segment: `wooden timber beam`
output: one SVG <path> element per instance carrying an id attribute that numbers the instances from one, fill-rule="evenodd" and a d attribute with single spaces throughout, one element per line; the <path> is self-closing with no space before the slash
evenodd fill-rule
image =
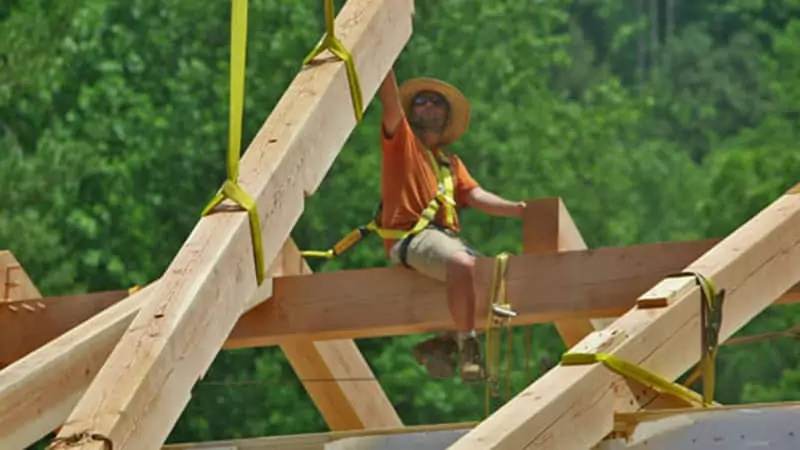
<path id="1" fill-rule="evenodd" d="M 141 296 L 127 297 L 128 291 L 111 291 L 94 294 L 100 297 L 77 297 L 78 301 L 94 299 L 93 308 L 120 296 L 125 297 L 97 315 L 80 322 L 74 329 L 65 330 L 64 336 L 53 336 L 53 341 L 6 370 L 0 371 L 0 448 L 25 448 L 62 424 L 67 415 L 109 354 L 153 288 L 152 284 L 143 290 Z M 292 341 L 281 345 L 296 372 L 304 385 L 331 429 L 336 430 L 395 427 L 403 426 L 400 419 L 353 341 L 342 340 L 319 343 Z M 310 272 L 295 244 L 289 239 L 267 273 L 271 277 Z M 68 303 L 76 297 L 42 299 L 51 305 L 54 312 L 69 312 Z M 271 283 L 264 283 L 254 298 L 252 304 L 271 296 Z M 330 379 L 324 383 L 313 382 L 321 378 Z M 358 377 L 358 382 L 347 381 Z M 50 319 L 51 315 L 38 317 Z M 28 316 L 37 317 L 32 311 Z"/>
<path id="2" fill-rule="evenodd" d="M 393 267 L 337 271 L 303 276 L 281 276 L 274 279 L 274 294 L 270 301 L 258 305 L 242 317 L 225 343 L 225 348 L 244 348 L 276 345 L 285 340 L 299 337 L 321 341 L 331 339 L 380 337 L 430 332 L 453 328 L 446 307 L 442 285 L 407 270 Z M 637 298 L 666 274 L 679 271 L 710 249 L 717 239 L 681 242 L 671 242 L 566 252 L 550 255 L 510 256 L 509 261 L 509 299 L 521 316 L 514 318 L 514 325 L 544 323 L 570 318 L 619 317 L 636 305 Z M 484 257 L 477 265 L 479 292 L 488 293 L 493 269 L 493 259 Z M 796 284 L 776 300 L 774 304 L 800 303 L 800 284 Z M 485 312 L 485 302 L 481 301 L 478 315 Z M 540 277 L 528 276 L 532 273 L 548 274 Z M 530 296 L 528 292 L 539 292 L 538 296 Z"/>
<path id="3" fill-rule="evenodd" d="M 111 440 L 116 448 L 156 448 L 164 442 L 189 400 L 192 387 L 208 368 L 241 315 L 246 311 L 245 303 L 258 290 L 248 220 L 246 212 L 230 212 L 202 218 L 153 290 L 151 298 L 140 310 L 75 408 L 56 438 L 59 443 L 87 432 Z M 241 159 L 239 184 L 254 200 L 260 215 L 264 260 L 270 265 L 303 211 L 304 196 L 314 192 L 356 125 L 345 66 L 339 61 L 302 70 L 291 84 Z M 350 0 L 335 19 L 338 38 L 353 55 L 365 104 L 369 102 L 411 35 L 413 0 Z M 106 444 L 93 440 L 70 448 L 101 450 Z"/>
<path id="4" fill-rule="evenodd" d="M 14 300 L 7 302 L 5 306 L 13 306 L 16 311 L 0 308 L 0 341 L 5 343 L 0 350 L 4 364 L 9 364 L 44 344 L 56 338 L 101 311 L 120 301 L 128 295 L 127 291 L 119 290 L 72 296 Z M 621 315 L 636 304 L 636 297 L 607 298 L 608 307 L 603 307 L 590 297 L 573 295 L 568 298 L 543 304 L 528 304 L 528 323 L 544 323 L 557 316 L 560 321 L 591 317 L 595 313 L 612 319 Z M 659 279 L 662 269 L 685 267 L 694 258 L 711 248 L 718 240 L 708 239 L 699 241 L 675 242 L 616 248 L 620 255 L 628 252 L 628 257 L 637 252 L 646 252 L 632 258 L 641 261 L 658 250 L 649 247 L 655 245 L 663 249 L 658 254 L 661 266 L 651 269 L 641 266 L 642 273 L 649 273 L 653 280 Z M 266 304 L 257 307 L 240 318 L 225 345 L 229 348 L 272 345 L 282 338 L 262 335 L 262 321 L 267 309 Z M 314 284 L 314 296 L 320 296 L 319 292 L 327 292 L 336 297 L 349 295 L 342 288 L 350 281 L 359 284 L 367 283 L 372 279 L 386 277 L 386 272 L 398 270 L 393 268 L 363 269 L 355 275 L 348 270 L 331 272 L 322 277 L 313 275 L 306 279 Z M 302 281 L 295 278 L 288 280 L 283 278 L 287 273 L 272 280 L 280 286 L 288 282 L 287 289 L 281 288 L 280 301 L 288 305 L 304 302 L 296 297 L 306 292 L 294 290 L 295 283 Z M 776 301 L 774 305 L 800 303 L 800 284 L 796 284 Z M 35 337 L 36 344 L 10 339 L 18 336 L 16 329 Z M 396 298 L 399 292 L 408 290 L 409 286 L 393 285 L 393 290 L 385 291 L 385 295 Z M 342 335 L 353 337 L 373 336 L 366 331 L 348 332 L 343 330 Z M 332 334 L 326 329 L 310 330 L 311 334 L 319 333 L 321 339 L 328 339 Z M 421 280 L 413 274 L 408 278 L 402 278 L 406 283 L 417 285 Z M 305 311 L 306 305 L 298 308 L 300 316 L 314 314 L 314 311 Z M 385 329 L 379 335 L 404 334 Z M 613 283 L 613 274 L 605 283 Z M 289 332 L 291 338 L 300 332 Z M 439 294 L 430 292 L 425 297 Z M 523 299 L 523 305 L 531 301 Z M 370 294 L 381 295 L 373 290 Z M 532 280 L 523 280 L 526 285 Z M 36 304 L 45 304 L 44 309 Z"/>
<path id="5" fill-rule="evenodd" d="M 0 307 L 0 341 L 3 345 L 0 349 L 0 361 L 7 365 L 23 357 L 32 351 L 68 332 L 76 325 L 119 302 L 128 295 L 126 290 L 119 290 L 72 296 L 14 300 L 7 302 L 5 306 L 14 306 L 16 312 Z M 608 307 L 601 307 L 589 297 L 576 295 L 544 304 L 529 303 L 533 298 L 523 299 L 529 313 L 523 318 L 529 323 L 547 323 L 555 316 L 562 322 L 582 318 L 586 320 L 596 313 L 612 319 L 623 314 L 637 303 L 635 297 L 608 298 Z M 281 341 L 279 336 L 264 335 L 261 322 L 267 313 L 267 305 L 260 305 L 240 318 L 226 342 L 225 348 L 235 348 L 272 345 Z M 681 268 L 712 247 L 718 240 L 708 239 L 683 243 L 669 242 L 655 245 L 667 247 L 680 246 L 684 251 L 677 248 L 662 252 L 658 256 L 665 267 Z M 374 274 L 380 274 L 398 269 L 381 268 L 362 270 L 356 278 L 347 270 L 332 272 L 322 278 L 313 275 L 307 280 L 315 282 L 314 292 L 329 292 L 333 295 L 344 296 L 348 294 L 340 289 L 347 284 L 339 280 L 340 276 L 360 284 L 368 283 Z M 800 284 L 796 284 L 776 301 L 774 305 L 800 303 Z M 302 299 L 295 299 L 295 295 L 304 294 L 291 288 L 282 290 L 280 301 L 286 304 L 302 303 Z M 280 286 L 287 280 L 292 287 L 299 279 L 283 280 L 290 272 L 272 279 Z M 352 337 L 364 337 L 369 331 L 360 330 L 353 333 L 344 331 L 340 334 Z M 319 333 L 319 338 L 327 339 L 332 333 L 327 329 L 312 330 L 312 334 Z M 36 337 L 31 341 L 16 340 L 20 331 Z M 634 246 L 621 251 L 652 251 L 648 248 Z M 390 329 L 378 332 L 382 335 L 405 334 Z M 655 282 L 661 277 L 657 268 L 649 274 Z M 419 277 L 413 276 L 404 280 L 415 285 L 420 282 Z M 314 311 L 305 311 L 306 305 L 296 314 L 309 315 Z M 410 288 L 394 284 L 396 291 L 405 291 Z M 303 335 L 291 331 L 288 338 Z M 134 302 L 141 305 L 143 297 L 137 297 Z M 396 298 L 398 294 L 390 291 L 386 295 Z M 350 324 L 349 328 L 358 328 L 358 324 Z M 45 309 L 41 308 L 38 303 L 45 304 Z M 640 260 L 644 257 L 633 257 Z"/>
<path id="6" fill-rule="evenodd" d="M 298 320 L 317 312 L 307 309 L 315 304 L 333 305 L 348 297 L 359 296 L 370 301 L 413 301 L 408 297 L 402 297 L 404 293 L 415 287 L 423 286 L 421 294 L 433 302 L 443 295 L 442 285 L 405 270 L 396 268 L 378 268 L 354 271 L 348 270 L 312 275 L 297 279 L 296 270 L 286 270 L 272 281 L 279 286 L 276 300 L 292 309 L 291 313 L 299 315 Z M 6 305 L 17 305 L 17 313 L 0 307 L 0 325 L 10 323 L 9 327 L 0 327 L 0 342 L 8 343 L 0 350 L 1 361 L 7 365 L 57 337 L 127 296 L 127 291 L 121 290 L 73 296 L 40 299 L 45 309 L 35 306 L 39 301 L 20 300 Z M 639 284 L 643 290 L 651 280 L 657 280 L 666 271 L 683 267 L 712 246 L 717 240 L 709 239 L 679 243 L 665 243 L 601 250 L 618 254 L 617 258 L 635 261 L 637 266 L 632 273 L 630 263 L 608 268 L 617 272 L 606 272 L 602 284 L 613 283 L 617 278 L 642 274 L 650 278 Z M 610 308 L 603 308 L 591 296 L 573 295 L 567 298 L 552 299 L 546 303 L 529 303 L 533 298 L 526 299 L 529 323 L 549 322 L 554 316 L 562 320 L 574 320 L 570 316 L 586 319 L 593 310 L 604 316 L 617 316 L 630 308 L 639 292 L 635 293 L 623 287 L 629 295 L 611 300 Z M 282 338 L 262 335 L 264 317 L 269 316 L 270 308 L 264 303 L 240 318 L 226 344 L 226 348 L 273 345 Z M 357 326 L 365 314 L 357 309 L 357 303 L 351 303 L 351 308 L 346 311 L 351 323 L 338 338 L 371 336 L 367 329 L 349 337 L 347 330 Z M 537 212 L 537 226 L 556 220 L 556 216 L 548 217 L 546 211 Z M 322 333 L 317 340 L 332 338 L 325 330 L 305 329 L 310 334 Z M 328 296 L 324 303 L 309 303 L 303 296 L 317 297 Z M 378 291 L 374 281 L 388 279 L 392 283 Z M 17 340 L 20 331 L 35 338 L 24 342 Z M 547 205 L 551 200 L 531 200 L 532 205 Z M 521 283 L 539 282 L 525 277 Z M 393 334 L 392 330 L 383 330 L 379 335 Z M 426 330 L 438 326 L 422 323 Z M 288 332 L 293 338 L 303 332 Z M 353 292 L 353 285 L 363 287 Z M 296 290 L 297 283 L 306 289 Z M 407 333 L 401 329 L 394 333 L 401 334 Z M 651 267 L 651 259 L 657 263 Z"/>
<path id="7" fill-rule="evenodd" d="M 544 198 L 528 200 L 523 216 L 523 253 L 528 254 L 544 254 L 564 251 L 583 250 L 588 249 L 585 242 L 561 198 Z M 604 328 L 610 319 L 587 318 L 565 318 L 555 321 L 554 326 L 565 344 L 566 348 L 570 348 L 594 330 Z"/>
<path id="8" fill-rule="evenodd" d="M 302 338 L 281 342 L 280 347 L 315 405 L 330 429 L 336 431 L 402 427 L 403 423 L 362 354 L 353 340 L 346 339 L 317 342 Z M 295 260 L 283 268 L 283 274 L 303 275 L 311 273 L 311 269 L 294 243 L 290 242 L 282 251 L 282 255 L 290 255 Z"/>
<path id="9" fill-rule="evenodd" d="M 111 306 L 129 295 L 128 290 L 115 290 L 95 293 L 41 298 L 25 298 L 9 301 L 0 305 L 0 354 L 0 368 L 7 366 L 81 323 Z"/>
<path id="10" fill-rule="evenodd" d="M 403 423 L 371 369 L 353 340 L 345 339 L 318 342 L 302 339 L 286 341 L 280 346 L 315 405 L 331 430 L 368 430 L 387 427 L 402 427 Z"/>
<path id="11" fill-rule="evenodd" d="M 41 297 L 41 294 L 12 252 L 8 250 L 0 250 L 0 306 L 5 301 L 17 299 L 37 299 Z"/>
<path id="12" fill-rule="evenodd" d="M 140 291 L 116 303 L 73 328 L 0 371 L 0 448 L 26 448 L 63 424 L 68 415 L 119 341 L 124 332 L 156 286 L 158 281 L 145 287 Z M 272 283 L 268 281 L 262 284 L 251 300 L 251 305 L 272 295 Z M 267 273 L 271 276 L 280 275 L 283 260 L 279 257 Z"/>
<path id="13" fill-rule="evenodd" d="M 453 450 L 482 449 L 562 449 L 591 448 L 614 429 L 614 414 L 639 410 L 650 398 L 636 396 L 626 379 L 600 364 L 556 366 L 449 448 Z M 698 272 L 713 280 L 718 289 L 726 289 L 719 339 L 723 342 L 800 280 L 800 183 L 687 267 L 685 270 Z M 609 353 L 672 380 L 677 378 L 700 359 L 700 289 L 695 286 L 681 293 L 662 308 L 632 309 L 606 329 L 589 336 L 570 351 L 587 353 Z"/>
<path id="14" fill-rule="evenodd" d="M 63 335 L 55 334 L 46 345 L 0 372 L 0 448 L 23 448 L 44 436 L 63 422 L 80 395 L 97 372 L 152 289 L 152 284 L 136 295 L 127 297 L 81 323 L 73 329 L 65 329 Z M 598 312 L 608 311 L 610 316 L 620 315 L 635 305 L 635 297 L 609 297 L 613 302 L 609 308 L 599 308 L 593 304 L 590 297 L 569 294 L 567 298 L 553 298 L 543 307 L 551 309 L 549 313 L 538 308 L 532 298 L 522 299 L 531 309 L 531 316 L 523 316 L 531 320 L 550 321 L 554 310 L 559 317 L 568 317 L 571 313 L 589 317 Z M 669 271 L 678 270 L 709 249 L 712 245 L 697 241 L 685 247 L 685 251 L 677 251 L 673 246 L 686 243 L 657 244 L 671 249 L 667 252 L 622 256 L 622 259 L 649 263 L 651 259 L 670 262 L 663 268 Z M 280 342 L 277 336 L 265 335 L 256 315 L 264 314 L 262 305 L 245 314 L 239 321 L 235 330 L 250 338 L 245 341 L 230 338 L 228 344 L 232 347 Z M 284 261 L 276 260 L 270 272 L 276 285 L 289 280 L 281 278 L 298 265 L 296 256 Z M 343 273 L 348 279 L 330 284 L 315 285 L 319 291 L 337 293 L 335 287 L 347 286 L 353 280 L 347 272 L 332 272 L 323 278 Z M 800 303 L 800 285 L 796 285 L 775 303 Z M 303 296 L 303 292 L 290 289 L 279 300 L 288 304 L 302 301 L 302 297 L 293 297 L 292 293 Z M 369 269 L 358 272 L 368 281 L 372 272 L 399 271 L 404 274 L 409 273 L 401 269 Z M 264 285 L 262 292 L 254 296 L 253 304 L 272 295 L 271 285 Z M 654 281 L 663 274 L 660 269 L 650 271 L 648 276 Z M 415 286 L 423 280 L 412 275 L 406 286 Z M 50 311 L 54 313 L 66 304 L 53 302 Z M 359 314 L 356 309 L 351 328 L 358 326 Z M 291 277 L 291 284 L 302 281 L 302 277 Z M 309 280 L 320 282 L 318 275 L 309 275 Z M 300 309 L 300 317 L 314 313 Z M 21 317 L 35 317 L 36 313 L 32 312 Z M 341 291 L 342 297 L 353 289 Z M 300 336 L 298 332 L 289 336 Z"/>
<path id="15" fill-rule="evenodd" d="M 32 323 L 26 323 L 27 328 L 21 328 L 19 316 L 24 316 L 31 312 L 39 313 L 45 305 L 38 289 L 12 252 L 8 250 L 0 250 L 0 368 L 21 357 L 27 352 L 20 354 L 25 349 L 35 348 L 43 344 L 37 333 L 41 328 Z"/>
<path id="16" fill-rule="evenodd" d="M 523 215 L 523 252 L 530 254 L 542 254 L 567 251 L 585 250 L 587 246 L 561 198 L 528 199 L 526 209 Z M 614 321 L 616 317 L 600 318 L 574 317 L 568 317 L 555 321 L 554 325 L 568 350 L 594 331 L 604 329 Z M 675 407 L 686 407 L 688 402 L 669 396 L 657 397 L 650 406 L 654 408 Z M 631 383 L 633 387 L 639 391 L 648 395 L 654 395 L 647 386 Z M 623 312 L 629 308 L 620 308 L 620 316 Z M 619 297 L 622 301 L 628 297 Z M 684 266 L 688 261 L 679 265 Z M 713 244 L 709 241 L 709 248 Z"/>
<path id="17" fill-rule="evenodd" d="M 299 336 L 315 340 L 374 337 L 431 332 L 454 328 L 446 305 L 443 285 L 404 268 L 390 267 L 341 271 L 274 279 L 273 299 L 258 306 L 240 320 L 225 344 L 227 348 L 275 345 L 284 340 Z M 508 260 L 507 297 L 520 316 L 513 318 L 516 325 L 551 322 L 570 317 L 614 317 L 623 313 L 633 305 L 636 298 L 665 275 L 680 270 L 707 250 L 711 244 L 701 241 L 648 244 L 536 255 L 511 256 Z M 486 310 L 494 266 L 494 258 L 482 257 L 476 262 L 476 283 L 479 295 L 477 317 L 482 317 Z M 480 329 L 484 324 L 479 320 L 477 324 Z"/>
<path id="18" fill-rule="evenodd" d="M 284 341 L 280 347 L 331 430 L 347 430 L 402 426 L 402 422 L 354 341 L 346 339 L 319 342 L 298 339 Z M 87 294 L 8 302 L 0 311 L 0 367 L 4 367 L 19 359 L 129 295 L 127 289 Z M 49 323 L 57 323 L 62 331 L 53 334 L 54 328 L 45 326 Z M 302 263 L 306 272 L 311 271 L 306 264 Z M 290 270 L 286 273 L 298 274 L 296 269 Z M 300 252 L 296 250 L 296 256 L 301 259 Z"/>
<path id="19" fill-rule="evenodd" d="M 132 296 L 127 297 L 64 333 L 0 372 L 0 448 L 16 448 L 31 444 L 61 424 L 94 377 L 132 320 L 161 280 L 157 280 Z M 298 259 L 282 250 L 284 261 L 276 260 L 270 270 L 272 284 L 266 282 L 250 302 L 253 306 L 266 298 L 284 305 L 299 305 L 290 311 L 302 321 L 304 316 L 313 319 L 315 326 L 325 325 L 316 306 L 323 305 L 325 292 L 334 295 L 333 308 L 337 310 L 336 303 L 359 293 L 358 301 L 349 304 L 350 312 L 341 316 L 350 320 L 344 324 L 351 334 L 369 335 L 370 330 L 359 329 L 367 316 L 359 309 L 377 301 L 379 305 L 403 301 L 418 301 L 413 290 L 421 286 L 432 304 L 444 304 L 443 289 L 437 282 L 425 287 L 426 278 L 402 268 L 381 268 L 298 276 L 285 276 L 297 267 Z M 598 292 L 626 288 L 619 275 L 627 272 L 645 286 L 664 274 L 682 267 L 709 248 L 710 244 L 696 241 L 566 253 L 543 257 L 540 266 L 552 266 L 552 258 L 585 259 L 609 252 L 614 264 L 602 261 L 599 267 L 578 264 L 579 269 L 599 273 L 599 282 L 592 287 Z M 595 297 L 585 295 L 586 286 L 570 286 L 579 280 L 569 271 L 555 277 L 566 281 L 559 297 L 548 297 L 544 303 L 539 298 L 523 297 L 523 304 L 530 308 L 520 320 L 551 322 L 554 309 L 558 316 L 569 317 L 571 310 L 593 308 L 587 315 L 608 310 L 594 303 Z M 295 338 L 321 340 L 330 334 L 330 327 L 317 330 L 319 338 L 302 330 L 285 330 L 276 336 L 264 321 L 270 315 L 261 304 L 241 317 L 237 326 L 239 337 L 228 336 L 229 347 L 279 344 Z M 639 292 L 629 291 L 630 302 L 616 305 L 614 315 L 631 306 Z M 429 324 L 434 320 L 448 326 L 446 316 L 428 318 L 424 312 L 417 318 Z M 371 329 L 374 333 L 385 335 L 397 333 L 398 327 Z M 401 315 L 397 318 L 405 329 L 414 328 L 405 321 L 412 319 Z M 274 295 L 274 286 L 284 285 L 281 295 Z M 539 278 L 523 277 L 520 279 L 539 283 Z M 365 285 L 366 291 L 352 289 L 353 285 Z M 650 267 L 653 261 L 659 261 L 664 267 Z M 376 291 L 376 286 L 389 287 L 389 291 Z M 562 270 L 569 270 L 570 264 L 559 263 Z M 521 285 L 515 292 L 526 292 L 526 285 Z M 609 296 L 618 302 L 620 294 Z M 407 309 L 414 309 L 414 303 L 407 303 Z M 616 267 L 617 260 L 628 261 Z M 386 276 L 403 278 L 387 280 Z M 512 257 L 512 269 L 517 257 Z M 436 314 L 447 314 L 443 309 Z M 534 260 L 537 256 L 525 256 Z"/>

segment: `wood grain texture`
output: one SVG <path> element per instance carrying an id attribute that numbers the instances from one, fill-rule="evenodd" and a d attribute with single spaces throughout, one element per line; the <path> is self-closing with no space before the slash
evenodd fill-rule
<path id="1" fill-rule="evenodd" d="M 282 277 L 274 280 L 274 296 L 242 318 L 227 340 L 226 348 L 273 345 L 287 338 L 302 337 L 315 340 L 386 336 L 454 329 L 446 304 L 444 284 L 400 267 L 388 267 L 320 273 L 311 275 Z M 572 317 L 616 317 L 634 305 L 636 298 L 667 274 L 681 270 L 711 247 L 710 242 L 696 241 L 649 244 L 537 255 L 511 256 L 508 263 L 507 290 L 508 299 L 520 315 L 513 320 L 516 325 L 551 322 Z M 485 314 L 495 259 L 485 256 L 476 262 L 476 283 L 478 294 L 478 318 Z"/>
<path id="2" fill-rule="evenodd" d="M 208 368 L 240 316 L 246 311 L 246 302 L 257 290 L 248 219 L 246 212 L 228 212 L 205 217 L 200 220 L 167 269 L 147 303 L 141 309 L 69 417 L 57 438 L 66 438 L 87 431 L 104 436 L 120 448 L 156 448 L 164 442 L 189 400 L 192 387 Z M 356 124 L 354 115 L 345 113 L 350 110 L 350 92 L 344 63 L 334 62 L 306 67 L 295 78 L 249 146 L 241 160 L 239 185 L 253 197 L 259 211 L 265 263 L 271 265 L 303 211 L 304 197 L 316 189 Z M 345 5 L 336 19 L 337 36 L 354 57 L 365 102 L 369 102 L 410 36 L 413 4 L 412 0 L 352 0 Z M 103 442 L 90 442 L 73 448 L 102 450 Z"/>
<path id="3" fill-rule="evenodd" d="M 523 216 L 523 253 L 528 254 L 545 254 L 563 251 L 585 250 L 587 246 L 578 229 L 560 198 L 528 199 Z M 590 318 L 569 317 L 556 320 L 554 325 L 566 347 L 570 348 L 595 329 Z"/>
<path id="4" fill-rule="evenodd" d="M 21 358 L 114 304 L 128 295 L 128 290 L 116 290 L 95 293 L 41 298 L 27 298 L 12 300 L 0 305 L 0 369 Z"/>
<path id="5" fill-rule="evenodd" d="M 0 303 L 7 300 L 40 298 L 41 294 L 36 286 L 20 263 L 11 251 L 7 250 L 0 250 Z"/>
<path id="6" fill-rule="evenodd" d="M 350 339 L 330 340 L 317 342 L 301 337 L 297 339 L 284 341 L 279 345 L 297 376 L 330 429 L 334 431 L 402 427 L 403 423 L 355 342 Z M 297 261 L 291 263 L 283 268 L 283 275 L 304 275 L 313 273 L 294 243 L 289 243 L 290 248 L 284 248 L 282 255 L 295 254 Z"/>
<path id="7" fill-rule="evenodd" d="M 482 449 L 562 449 L 591 448 L 614 429 L 614 412 L 636 411 L 647 405 L 653 397 L 637 395 L 625 378 L 598 364 L 578 366 L 558 366 L 551 370 L 451 446 L 451 450 Z M 712 278 L 717 287 L 727 289 L 720 338 L 724 341 L 800 280 L 800 196 L 786 194 L 685 268 Z M 632 309 L 602 332 L 608 340 L 589 336 L 572 350 L 576 352 L 604 352 L 613 354 L 673 381 L 698 361 L 700 356 L 700 290 L 696 287 L 666 307 L 655 309 Z"/>

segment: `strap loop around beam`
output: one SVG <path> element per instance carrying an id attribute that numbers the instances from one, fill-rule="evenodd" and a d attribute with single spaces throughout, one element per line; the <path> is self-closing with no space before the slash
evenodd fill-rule
<path id="1" fill-rule="evenodd" d="M 352 103 L 355 112 L 356 122 L 360 124 L 363 119 L 363 104 L 362 93 L 357 72 L 355 68 L 354 60 L 352 56 L 335 34 L 333 0 L 324 0 L 326 31 L 321 41 L 309 54 L 303 61 L 303 65 L 307 65 L 317 56 L 325 50 L 329 50 L 334 55 L 344 62 L 346 68 L 350 90 Z"/>
<path id="2" fill-rule="evenodd" d="M 253 252 L 255 263 L 257 284 L 261 285 L 265 276 L 265 267 L 258 211 L 255 201 L 238 185 L 238 167 L 240 156 L 244 95 L 247 29 L 248 0 L 232 0 L 231 32 L 230 80 L 229 133 L 227 159 L 227 178 L 222 187 L 200 214 L 204 216 L 209 215 L 225 198 L 229 199 L 248 212 L 249 218 Z"/>

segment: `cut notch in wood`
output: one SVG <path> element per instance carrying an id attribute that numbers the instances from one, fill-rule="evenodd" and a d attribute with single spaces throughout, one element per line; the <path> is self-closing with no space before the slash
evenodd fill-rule
<path id="1" fill-rule="evenodd" d="M 662 280 L 656 285 L 636 300 L 636 307 L 643 309 L 665 307 L 686 294 L 695 286 L 695 278 L 690 274 L 685 276 L 667 277 Z"/>

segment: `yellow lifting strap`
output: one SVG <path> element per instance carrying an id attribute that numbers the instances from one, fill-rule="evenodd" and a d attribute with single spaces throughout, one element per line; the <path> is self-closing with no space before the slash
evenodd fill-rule
<path id="1" fill-rule="evenodd" d="M 380 207 L 370 222 L 349 232 L 328 250 L 322 251 L 309 250 L 301 251 L 302 255 L 308 257 L 333 258 L 341 255 L 353 247 L 371 233 L 375 233 L 383 239 L 393 239 L 400 240 L 423 230 L 433 222 L 440 208 L 445 207 L 445 222 L 448 227 L 453 227 L 455 220 L 455 214 L 454 185 L 450 168 L 450 161 L 447 155 L 440 152 L 435 156 L 431 150 L 426 149 L 438 183 L 438 192 L 422 212 L 419 219 L 411 229 L 407 230 L 384 229 L 379 226 L 380 220 Z"/>
<path id="2" fill-rule="evenodd" d="M 694 272 L 682 272 L 666 276 L 667 278 L 693 276 L 701 289 L 701 359 L 699 367 L 703 378 L 702 396 L 682 385 L 665 379 L 634 364 L 610 354 L 566 353 L 562 358 L 562 364 L 567 365 L 590 364 L 601 362 L 621 375 L 630 377 L 655 390 L 675 396 L 685 400 L 690 403 L 707 407 L 713 406 L 714 402 L 715 378 L 715 361 L 718 349 L 718 339 L 722 317 L 722 305 L 725 294 L 724 288 L 717 292 L 712 282 L 701 274 Z"/>
<path id="3" fill-rule="evenodd" d="M 206 216 L 225 199 L 229 199 L 248 212 L 255 264 L 257 282 L 260 286 L 263 281 L 265 271 L 259 218 L 255 201 L 238 184 L 238 167 L 241 142 L 245 76 L 248 0 L 232 0 L 231 31 L 229 131 L 227 158 L 227 178 L 220 190 L 202 211 L 201 215 Z"/>
<path id="4" fill-rule="evenodd" d="M 602 363 L 612 370 L 623 376 L 631 378 L 656 391 L 672 395 L 685 400 L 691 404 L 700 405 L 704 404 L 703 399 L 695 392 L 679 384 L 670 381 L 632 363 L 624 360 L 614 355 L 601 353 L 594 354 L 586 353 L 567 353 L 562 356 L 561 365 L 582 365 L 598 363 Z"/>
<path id="5" fill-rule="evenodd" d="M 326 31 L 324 36 L 317 46 L 313 49 L 303 61 L 303 65 L 307 65 L 317 56 L 325 50 L 329 50 L 334 55 L 344 62 L 348 78 L 352 102 L 355 113 L 357 123 L 361 123 L 363 119 L 363 99 L 357 72 L 354 65 L 354 59 L 341 42 L 335 35 L 334 14 L 334 9 L 333 0 L 324 0 Z"/>
<path id="6" fill-rule="evenodd" d="M 667 277 L 677 277 L 692 276 L 701 289 L 701 360 L 695 372 L 699 371 L 702 377 L 702 388 L 704 403 L 712 404 L 715 390 L 715 363 L 719 347 L 719 336 L 722 320 L 722 308 L 726 291 L 721 288 L 718 292 L 711 280 L 697 272 L 680 272 Z M 689 378 L 694 378 L 693 373 Z"/>
<path id="7" fill-rule="evenodd" d="M 511 396 L 511 366 L 513 354 L 513 338 L 511 330 L 511 318 L 516 316 L 507 300 L 507 279 L 508 253 L 504 252 L 496 255 L 492 284 L 490 293 L 485 331 L 486 339 L 486 365 L 485 408 L 485 417 L 490 415 L 491 398 L 499 394 L 500 350 L 500 334 L 504 326 L 506 335 L 506 351 L 505 396 L 506 402 Z"/>

